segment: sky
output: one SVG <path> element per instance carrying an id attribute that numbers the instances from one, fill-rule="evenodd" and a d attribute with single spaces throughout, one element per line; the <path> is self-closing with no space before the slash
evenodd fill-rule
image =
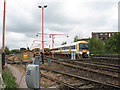
<path id="1" fill-rule="evenodd" d="M 33 43 L 34 40 L 42 40 L 42 35 L 36 36 L 37 32 L 41 33 L 42 31 L 42 10 L 37 6 L 42 6 L 47 5 L 47 8 L 44 9 L 44 33 L 50 34 L 68 34 L 64 35 L 56 35 L 54 39 L 54 45 L 55 47 L 60 46 L 62 42 L 67 41 L 65 42 L 69 43 L 73 42 L 75 36 L 77 36 L 80 38 L 87 38 L 91 37 L 91 33 L 94 32 L 118 32 L 118 1 L 120 0 L 6 0 L 6 13 L 5 40 L 5 45 L 9 47 L 11 49 L 19 49 L 23 47 L 30 47 L 31 49 L 39 45 L 41 48 L 41 43 L 40 41 L 36 41 Z M 0 33 L 1 31 L 0 36 L 1 37 L 0 41 L 0 45 L 2 48 L 2 40 L 3 20 L 3 16 L 4 0 L 0 0 Z M 50 39 L 48 34 L 44 36 L 45 43 L 45 47 L 51 47 L 51 37 Z M 68 35 L 68 39 L 67 36 L 67 35 Z"/>

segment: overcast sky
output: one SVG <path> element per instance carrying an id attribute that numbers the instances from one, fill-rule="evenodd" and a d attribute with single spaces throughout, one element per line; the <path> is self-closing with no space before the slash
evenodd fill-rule
<path id="1" fill-rule="evenodd" d="M 49 34 L 53 33 L 60 34 L 68 34 L 69 38 L 68 39 L 65 35 L 61 36 L 55 36 L 55 46 L 59 46 L 63 41 L 72 42 L 74 38 L 76 35 L 80 38 L 87 38 L 91 37 L 91 33 L 94 32 L 117 32 L 118 30 L 118 1 L 120 0 L 6 0 L 6 25 L 5 34 L 6 38 L 5 39 L 6 46 L 7 46 L 11 49 L 18 49 L 22 47 L 27 47 L 28 44 L 29 48 L 32 44 L 34 39 L 35 40 L 42 40 L 40 34 L 37 38 L 36 35 L 38 32 L 42 32 L 41 22 L 42 15 L 41 17 L 41 12 L 42 10 L 37 6 L 40 5 L 47 5 L 48 7 L 44 9 L 44 32 Z M 0 36 L 1 37 L 0 42 L 0 46 L 2 46 L 2 38 L 3 20 L 3 16 L 4 0 L 0 0 L 0 33 L 1 31 Z M 45 43 L 45 47 L 48 47 L 48 45 L 51 45 L 51 40 L 49 36 L 45 36 L 45 41 L 48 41 Z M 36 46 L 42 42 L 35 42 L 32 48 Z"/>

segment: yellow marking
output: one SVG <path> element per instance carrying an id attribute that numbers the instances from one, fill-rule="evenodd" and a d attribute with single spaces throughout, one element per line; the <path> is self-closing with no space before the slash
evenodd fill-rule
<path id="1" fill-rule="evenodd" d="M 27 55 L 23 55 L 24 59 L 28 58 Z"/>
<path id="2" fill-rule="evenodd" d="M 87 50 L 83 50 L 83 52 L 87 52 Z"/>
<path id="3" fill-rule="evenodd" d="M 71 54 L 71 48 L 70 46 L 69 51 Z"/>

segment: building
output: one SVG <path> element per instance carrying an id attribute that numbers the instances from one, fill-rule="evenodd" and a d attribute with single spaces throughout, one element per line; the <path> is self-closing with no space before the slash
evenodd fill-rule
<path id="1" fill-rule="evenodd" d="M 84 38 L 80 39 L 76 39 L 79 41 L 84 41 L 89 42 L 89 38 Z"/>
<path id="2" fill-rule="evenodd" d="M 117 33 L 115 32 L 92 32 L 92 37 L 95 38 L 99 38 L 104 41 L 105 44 L 107 40 L 115 34 L 113 33 Z"/>

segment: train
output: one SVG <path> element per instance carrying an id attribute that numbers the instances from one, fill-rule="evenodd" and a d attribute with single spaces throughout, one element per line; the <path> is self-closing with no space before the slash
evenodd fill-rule
<path id="1" fill-rule="evenodd" d="M 49 48 L 44 48 L 44 55 L 49 55 L 51 52 Z"/>
<path id="2" fill-rule="evenodd" d="M 50 56 L 53 51 L 55 55 L 60 55 L 64 56 L 71 57 L 73 51 L 75 54 L 77 59 L 78 57 L 78 59 L 85 58 L 89 58 L 90 57 L 88 45 L 88 42 L 84 41 L 79 41 L 69 44 L 62 45 L 52 49 L 46 48 L 44 48 L 44 55 L 49 55 L 50 53 Z M 34 48 L 34 55 L 38 55 L 42 54 L 42 50 L 39 49 L 41 48 Z"/>
<path id="3" fill-rule="evenodd" d="M 53 52 L 58 55 L 58 54 L 62 55 L 66 55 L 71 57 L 71 53 L 74 52 L 75 52 L 77 58 L 87 58 L 91 55 L 89 55 L 88 42 L 84 41 L 79 41 L 69 44 L 62 45 L 56 48 L 51 49 L 51 52 Z"/>
<path id="4" fill-rule="evenodd" d="M 35 47 L 34 50 L 34 57 L 37 56 L 39 56 L 41 51 L 39 47 Z"/>
<path id="5" fill-rule="evenodd" d="M 39 55 L 42 54 L 42 50 L 38 47 L 35 47 L 34 50 L 34 57 Z M 48 48 L 44 48 L 44 55 L 49 55 L 50 53 L 50 49 Z"/>

